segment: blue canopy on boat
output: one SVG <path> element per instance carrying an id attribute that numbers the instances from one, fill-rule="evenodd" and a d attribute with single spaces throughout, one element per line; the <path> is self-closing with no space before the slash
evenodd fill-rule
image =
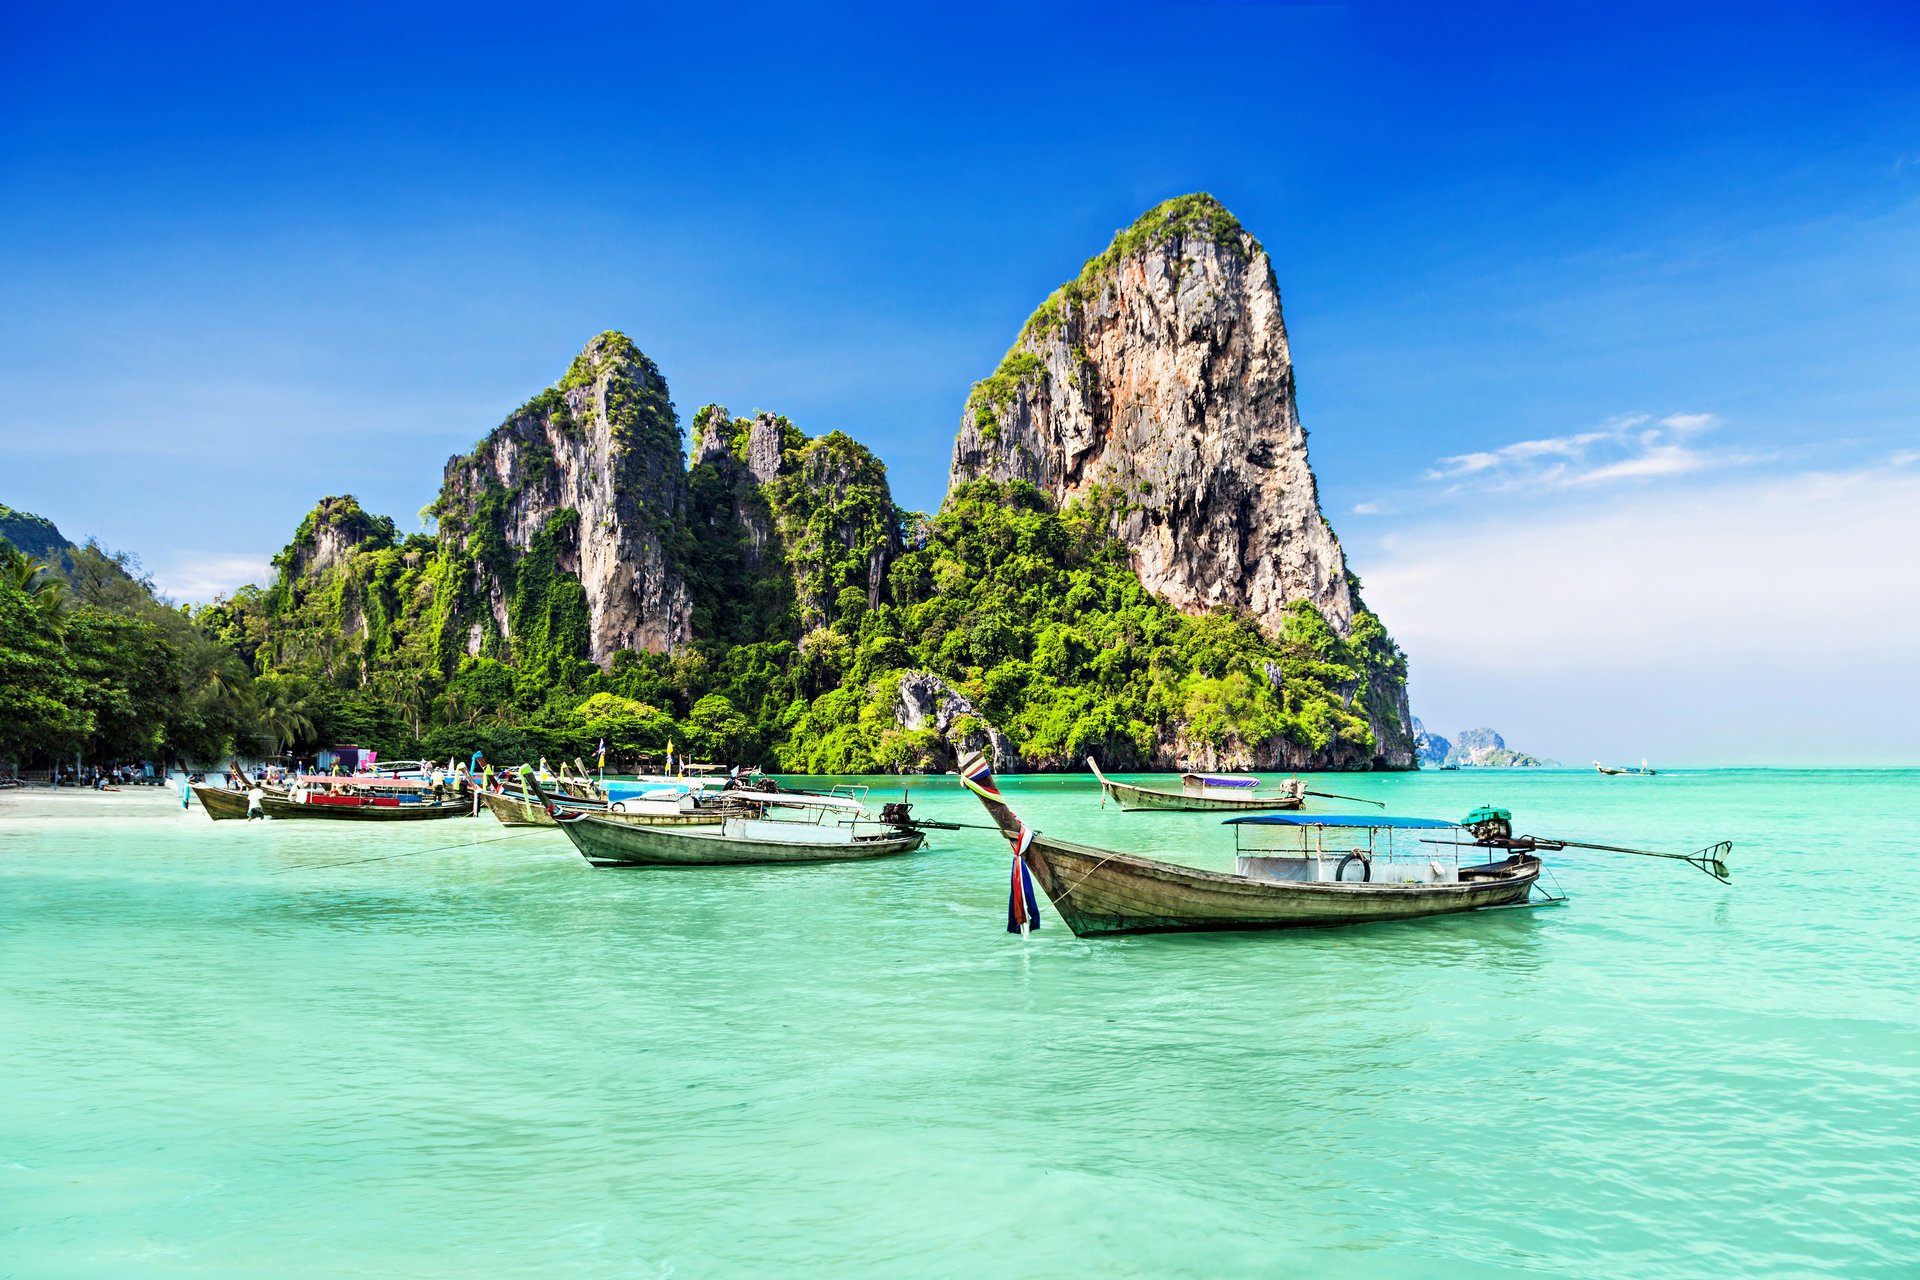
<path id="1" fill-rule="evenodd" d="M 1226 824 L 1267 825 L 1305 827 L 1383 828 L 1404 829 L 1455 829 L 1459 824 L 1451 821 L 1426 818 L 1373 815 L 1309 815 L 1293 813 L 1277 813 L 1238 817 L 1225 820 Z"/>

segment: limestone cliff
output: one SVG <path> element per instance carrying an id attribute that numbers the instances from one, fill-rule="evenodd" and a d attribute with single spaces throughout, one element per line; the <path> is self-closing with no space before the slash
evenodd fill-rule
<path id="1" fill-rule="evenodd" d="M 870 451 L 836 430 L 811 439 L 784 417 L 763 412 L 750 420 L 732 418 L 724 408 L 710 404 L 697 413 L 691 476 L 691 526 L 695 533 L 697 635 L 734 640 L 796 639 L 845 615 L 856 603 L 869 610 L 879 606 L 888 567 L 900 550 L 899 520 L 882 463 Z"/>
<path id="2" fill-rule="evenodd" d="M 1419 718 L 1414 717 L 1412 724 L 1417 762 L 1424 767 L 1444 767 L 1453 749 L 1453 744 L 1446 738 L 1427 729 Z"/>
<path id="3" fill-rule="evenodd" d="M 1460 731 L 1442 761 L 1442 767 L 1471 768 L 1528 767 L 1553 767 L 1554 763 L 1508 747 L 1501 735 L 1488 726 Z"/>
<path id="4" fill-rule="evenodd" d="M 1060 503 L 1080 502 L 1102 509 L 1146 589 L 1187 613 L 1228 607 L 1277 638 L 1289 603 L 1309 601 L 1341 638 L 1352 636 L 1364 613 L 1338 540 L 1321 512 L 1295 398 L 1294 375 L 1273 267 L 1263 247 L 1211 196 L 1191 195 L 1166 202 L 1145 215 L 1033 313 L 995 374 L 975 386 L 965 407 L 952 458 L 951 484 L 981 479 L 1030 482 Z M 1382 674 L 1365 680 L 1374 761 L 1386 767 L 1413 767 L 1413 744 L 1403 679 Z"/>
<path id="5" fill-rule="evenodd" d="M 352 494 L 322 498 L 303 520 L 290 544 L 273 560 L 285 576 L 317 578 L 347 565 L 351 552 L 361 548 L 380 549 L 394 544 L 396 529 L 392 518 L 367 513 Z"/>
<path id="6" fill-rule="evenodd" d="M 437 512 L 443 549 L 471 558 L 471 592 L 485 607 L 465 620 L 467 649 L 479 653 L 492 635 L 514 642 L 515 598 L 523 560 L 533 551 L 552 558 L 547 573 L 576 581 L 584 594 L 586 656 L 604 668 L 620 650 L 673 651 L 691 636 L 691 600 L 683 565 L 688 498 L 680 429 L 659 368 L 622 335 L 608 332 L 590 341 L 557 385 L 525 404 L 467 455 L 449 460 Z"/>

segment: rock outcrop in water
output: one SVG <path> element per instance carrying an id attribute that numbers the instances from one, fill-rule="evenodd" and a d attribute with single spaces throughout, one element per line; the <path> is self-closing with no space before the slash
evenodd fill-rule
<path id="1" fill-rule="evenodd" d="M 1460 731 L 1453 743 L 1428 731 L 1416 718 L 1414 722 L 1421 766 L 1431 768 L 1455 768 L 1554 767 L 1554 762 L 1508 748 L 1502 736 L 1491 728 L 1483 727 Z"/>
<path id="2" fill-rule="evenodd" d="M 1149 591 L 1188 613 L 1228 608 L 1278 637 L 1288 605 L 1307 601 L 1342 638 L 1352 636 L 1363 610 L 1337 538 L 1322 514 L 1295 400 L 1294 373 L 1272 265 L 1263 247 L 1211 196 L 1191 195 L 1166 202 L 1141 218 L 1033 313 L 995 374 L 975 386 L 963 413 L 950 467 L 953 486 L 975 479 L 1030 482 L 1059 503 L 1098 505 L 1131 553 L 1131 564 Z M 1370 679 L 1366 706 L 1380 764 L 1413 768 L 1414 746 L 1403 680 Z"/>
<path id="3" fill-rule="evenodd" d="M 1452 749 L 1452 743 L 1447 739 L 1428 730 L 1419 718 L 1415 717 L 1412 721 L 1416 758 L 1419 765 L 1423 767 L 1437 768 L 1445 764 Z"/>

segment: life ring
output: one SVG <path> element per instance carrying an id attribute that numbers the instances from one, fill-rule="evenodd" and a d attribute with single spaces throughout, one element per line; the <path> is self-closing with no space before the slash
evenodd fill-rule
<path id="1" fill-rule="evenodd" d="M 1337 865 L 1334 878 L 1336 882 L 1344 881 L 1344 873 L 1349 864 L 1359 862 L 1363 870 L 1362 883 L 1370 882 L 1370 858 L 1363 853 L 1355 852 L 1344 856 Z"/>

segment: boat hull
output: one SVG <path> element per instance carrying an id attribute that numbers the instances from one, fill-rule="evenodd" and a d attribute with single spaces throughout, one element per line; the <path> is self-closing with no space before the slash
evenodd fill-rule
<path id="1" fill-rule="evenodd" d="M 493 792 L 484 790 L 479 793 L 481 801 L 489 812 L 505 826 L 512 827 L 528 826 L 553 827 L 556 823 L 543 804 L 514 792 Z M 578 809 L 595 812 L 605 811 L 606 801 L 583 799 L 561 795 L 553 796 L 553 801 L 564 809 Z"/>
<path id="2" fill-rule="evenodd" d="M 1304 793 L 1296 780 L 1282 793 L 1253 794 L 1223 794 L 1224 789 L 1183 789 L 1177 792 L 1113 781 L 1104 774 L 1095 760 L 1089 756 L 1087 763 L 1101 787 L 1105 796 L 1114 800 L 1126 811 L 1155 811 L 1188 812 L 1222 811 L 1246 813 L 1299 810 L 1304 805 Z"/>
<path id="3" fill-rule="evenodd" d="M 265 816 L 275 819 L 325 820 L 376 822 L 405 822 L 444 819 L 472 815 L 471 799 L 438 802 L 426 801 L 394 805 L 318 803 L 301 803 L 283 797 L 269 796 L 262 802 Z"/>
<path id="4" fill-rule="evenodd" d="M 486 791 L 479 792 L 480 800 L 486 810 L 505 827 L 551 827 L 557 825 L 544 807 L 528 801 L 517 795 Z"/>
<path id="5" fill-rule="evenodd" d="M 661 820 L 628 815 L 583 814 L 557 823 L 588 862 L 597 867 L 667 867 L 810 863 L 874 859 L 908 853 L 920 848 L 926 838 L 919 832 L 857 839 L 849 845 L 736 839 L 713 831 L 719 825 L 701 815 L 683 815 L 695 821 L 670 825 Z"/>
<path id="6" fill-rule="evenodd" d="M 1516 904 L 1526 899 L 1541 868 L 1537 859 L 1522 855 L 1484 867 L 1463 869 L 1461 883 L 1404 885 L 1351 882 L 1279 882 L 1218 873 L 1036 836 L 1025 855 L 1032 873 L 1071 930 L 1081 937 L 1170 932 L 1195 932 L 1319 928 L 1415 919 Z"/>
<path id="7" fill-rule="evenodd" d="M 1242 796 L 1233 797 L 1197 795 L 1163 791 L 1107 780 L 1102 783 L 1106 794 L 1127 811 L 1230 811 L 1243 813 L 1300 810 L 1304 798 L 1294 795 Z"/>
<path id="8" fill-rule="evenodd" d="M 246 793 L 206 784 L 190 784 L 193 793 L 200 801 L 209 818 L 216 821 L 246 818 L 248 811 L 248 799 Z"/>

